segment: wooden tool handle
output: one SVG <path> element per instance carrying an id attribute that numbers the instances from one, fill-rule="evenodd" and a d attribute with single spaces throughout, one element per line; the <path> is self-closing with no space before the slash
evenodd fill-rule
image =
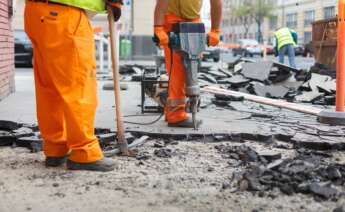
<path id="1" fill-rule="evenodd" d="M 116 116 L 115 118 L 117 122 L 117 130 L 118 144 L 120 145 L 127 146 L 127 142 L 125 138 L 125 132 L 122 117 L 121 106 L 120 95 L 119 74 L 119 63 L 117 53 L 117 41 L 116 43 L 117 36 L 116 25 L 114 19 L 113 12 L 111 7 L 107 7 L 108 13 L 109 30 L 110 36 L 111 52 L 112 66 L 113 78 L 114 86 L 115 106 L 116 112 Z"/>

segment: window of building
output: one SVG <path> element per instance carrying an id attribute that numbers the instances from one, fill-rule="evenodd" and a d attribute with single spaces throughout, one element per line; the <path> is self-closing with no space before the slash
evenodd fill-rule
<path id="1" fill-rule="evenodd" d="M 297 28 L 297 13 L 289 13 L 291 14 L 287 14 L 286 26 L 290 28 Z"/>
<path id="2" fill-rule="evenodd" d="M 311 11 L 306 11 L 305 14 L 304 22 L 304 26 L 307 27 L 311 26 L 312 24 L 315 20 L 315 11 L 313 10 L 309 10 Z"/>
<path id="3" fill-rule="evenodd" d="M 308 31 L 304 32 L 304 44 L 307 44 L 311 42 L 312 40 L 312 33 L 310 31 L 306 32 Z"/>
<path id="4" fill-rule="evenodd" d="M 327 19 L 334 18 L 335 16 L 335 7 L 333 6 L 329 6 L 331 7 L 325 7 L 324 10 L 324 18 Z"/>
<path id="5" fill-rule="evenodd" d="M 271 30 L 275 30 L 277 28 L 278 18 L 277 16 L 273 16 L 270 18 L 269 25 Z"/>

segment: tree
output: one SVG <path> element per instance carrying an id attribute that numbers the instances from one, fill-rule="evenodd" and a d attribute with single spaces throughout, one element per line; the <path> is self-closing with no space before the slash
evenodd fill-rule
<path id="1" fill-rule="evenodd" d="M 243 26 L 245 31 L 244 36 L 246 38 L 248 38 L 248 35 L 250 26 L 252 23 L 253 16 L 252 15 L 252 8 L 250 4 L 247 3 L 249 2 L 244 2 L 243 4 L 234 9 L 234 14 L 235 16 L 240 22 Z"/>
<path id="2" fill-rule="evenodd" d="M 261 29 L 265 18 L 268 18 L 272 16 L 272 13 L 274 9 L 274 4 L 272 0 L 252 0 L 250 5 L 251 9 L 251 12 L 255 21 L 257 25 L 258 31 L 258 35 L 257 39 L 259 42 L 263 42 L 262 29 Z"/>

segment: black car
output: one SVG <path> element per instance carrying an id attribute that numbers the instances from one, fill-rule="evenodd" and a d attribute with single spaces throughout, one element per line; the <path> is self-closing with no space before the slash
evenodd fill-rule
<path id="1" fill-rule="evenodd" d="M 18 31 L 15 31 L 15 65 L 16 67 L 23 66 L 28 67 L 26 66 L 32 67 L 33 63 L 33 51 L 32 44 L 30 40 L 24 31 L 20 30 L 16 30 Z"/>
<path id="2" fill-rule="evenodd" d="M 214 61 L 215 62 L 219 62 L 220 58 L 220 49 L 216 48 L 207 48 L 203 53 L 203 55 L 202 60 L 205 61 L 210 60 L 210 59 Z"/>

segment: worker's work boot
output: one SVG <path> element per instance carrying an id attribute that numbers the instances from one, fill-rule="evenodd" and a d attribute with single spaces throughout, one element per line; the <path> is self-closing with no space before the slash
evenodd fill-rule
<path id="1" fill-rule="evenodd" d="M 188 119 L 175 123 L 168 123 L 169 128 L 170 127 L 185 128 L 194 128 L 194 124 L 192 118 L 190 117 L 186 118 Z M 202 123 L 202 121 L 201 120 L 197 120 L 197 121 L 196 125 L 198 129 Z"/>
<path id="2" fill-rule="evenodd" d="M 65 164 L 67 160 L 67 156 L 59 157 L 48 157 L 47 155 L 45 162 L 45 166 L 48 167 L 58 167 L 64 164 L 64 162 Z"/>
<path id="3" fill-rule="evenodd" d="M 102 160 L 94 161 L 96 162 L 86 163 L 81 163 L 75 162 L 71 160 L 67 160 L 67 168 L 70 170 L 82 170 L 95 171 L 106 172 L 111 171 L 115 169 L 115 162 L 112 160 L 108 158 L 103 158 Z"/>

